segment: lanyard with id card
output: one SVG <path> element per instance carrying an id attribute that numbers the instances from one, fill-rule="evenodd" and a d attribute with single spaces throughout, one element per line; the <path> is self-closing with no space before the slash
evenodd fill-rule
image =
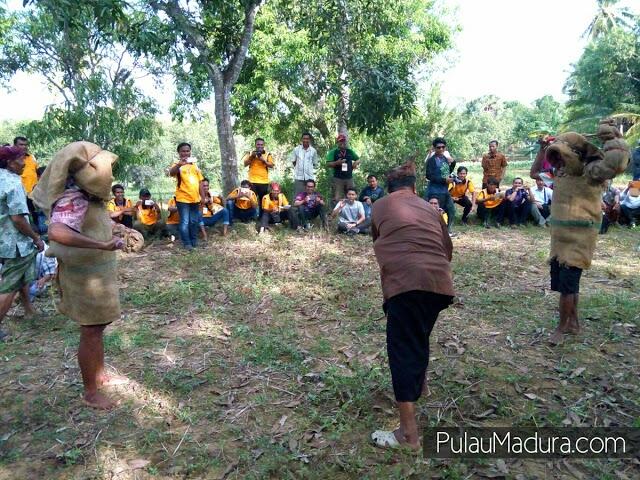
<path id="1" fill-rule="evenodd" d="M 343 172 L 347 172 L 348 170 L 348 163 L 345 159 L 345 162 L 341 164 L 341 171 Z"/>

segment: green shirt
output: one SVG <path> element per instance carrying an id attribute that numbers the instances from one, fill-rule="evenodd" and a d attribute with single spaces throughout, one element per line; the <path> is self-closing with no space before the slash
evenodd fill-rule
<path id="1" fill-rule="evenodd" d="M 36 249 L 32 239 L 19 232 L 11 219 L 11 216 L 18 215 L 28 215 L 28 210 L 25 191 L 20 176 L 5 169 L 0 169 L 0 258 L 14 258 L 27 256 Z"/>

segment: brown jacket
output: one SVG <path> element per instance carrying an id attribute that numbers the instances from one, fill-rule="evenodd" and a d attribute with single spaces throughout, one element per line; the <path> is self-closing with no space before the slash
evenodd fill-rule
<path id="1" fill-rule="evenodd" d="M 503 173 L 507 166 L 507 160 L 504 154 L 497 152 L 492 156 L 488 153 L 483 155 L 482 159 L 483 177 L 483 184 L 487 183 L 489 177 L 495 177 L 498 181 L 502 181 Z"/>
<path id="2" fill-rule="evenodd" d="M 455 296 L 450 265 L 453 248 L 446 225 L 438 211 L 410 190 L 404 189 L 392 193 L 375 202 L 372 212 L 372 230 L 375 254 L 380 267 L 383 296 L 385 301 L 399 294 L 414 290 L 426 291 L 446 295 Z"/>

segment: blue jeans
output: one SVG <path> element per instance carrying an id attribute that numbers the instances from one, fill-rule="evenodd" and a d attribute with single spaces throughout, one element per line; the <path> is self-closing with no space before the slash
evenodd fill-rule
<path id="1" fill-rule="evenodd" d="M 258 212 L 256 208 L 245 209 L 241 209 L 236 206 L 234 200 L 227 200 L 227 208 L 229 216 L 229 224 L 232 224 L 234 219 L 246 222 L 257 218 Z"/>
<path id="2" fill-rule="evenodd" d="M 201 217 L 201 222 L 199 223 L 203 226 L 212 227 L 221 219 L 223 220 L 223 225 L 229 225 L 230 221 L 230 217 L 229 212 L 225 207 L 210 217 Z"/>
<path id="3" fill-rule="evenodd" d="M 197 243 L 197 237 L 199 229 L 200 215 L 200 203 L 192 203 L 176 202 L 177 207 L 180 219 L 179 229 L 182 242 L 185 248 L 191 247 L 195 247 Z"/>

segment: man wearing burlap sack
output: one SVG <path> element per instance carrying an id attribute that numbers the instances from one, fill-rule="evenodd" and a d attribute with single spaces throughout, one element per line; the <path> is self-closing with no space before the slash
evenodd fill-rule
<path id="1" fill-rule="evenodd" d="M 532 168 L 532 175 L 540 170 L 544 157 L 555 169 L 554 193 L 549 223 L 551 227 L 550 267 L 551 289 L 560 293 L 559 308 L 559 324 L 550 338 L 550 343 L 556 345 L 562 342 L 565 334 L 578 334 L 580 330 L 578 314 L 579 284 L 582 270 L 590 268 L 601 221 L 601 196 L 608 180 L 625 171 L 629 161 L 629 149 L 613 123 L 609 121 L 601 121 L 597 136 L 604 143 L 601 150 L 581 135 L 573 132 L 560 135 L 546 147 L 546 153 L 537 157 Z"/>
<path id="2" fill-rule="evenodd" d="M 49 233 L 50 245 L 47 255 L 56 257 L 59 265 L 58 284 L 60 295 L 58 310 L 80 324 L 80 340 L 78 352 L 78 359 L 84 386 L 83 402 L 92 408 L 109 409 L 115 405 L 114 401 L 97 390 L 103 387 L 126 383 L 126 378 L 106 374 L 104 370 L 103 332 L 107 325 L 120 318 L 119 294 L 117 280 L 116 250 L 125 246 L 120 238 L 113 236 L 111 222 L 105 205 L 109 199 L 112 180 L 112 165 L 118 157 L 89 142 L 74 142 L 59 151 L 49 165 L 32 194 L 35 204 L 50 217 Z"/>

